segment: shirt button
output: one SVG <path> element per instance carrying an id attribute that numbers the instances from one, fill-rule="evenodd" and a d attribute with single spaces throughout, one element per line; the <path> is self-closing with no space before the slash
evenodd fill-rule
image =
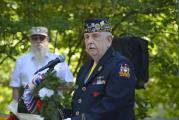
<path id="1" fill-rule="evenodd" d="M 76 111 L 76 116 L 79 116 L 79 111 Z"/>
<path id="2" fill-rule="evenodd" d="M 78 98 L 78 103 L 81 103 L 82 101 L 81 97 L 79 100 Z"/>
<path id="3" fill-rule="evenodd" d="M 86 91 L 86 87 L 82 87 L 82 90 L 83 92 Z"/>

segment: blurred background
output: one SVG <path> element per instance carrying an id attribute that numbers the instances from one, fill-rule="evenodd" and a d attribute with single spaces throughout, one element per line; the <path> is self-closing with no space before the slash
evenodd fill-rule
<path id="1" fill-rule="evenodd" d="M 50 32 L 50 51 L 60 55 L 61 54 L 65 55 L 68 64 L 75 77 L 81 65 L 83 64 L 87 57 L 84 47 L 83 40 L 83 23 L 85 19 L 95 17 L 108 17 L 113 27 L 113 32 L 114 37 L 123 35 L 136 36 L 148 41 L 149 63 L 149 80 L 144 89 L 136 89 L 136 114 L 137 120 L 144 120 L 142 119 L 151 120 L 175 120 L 179 119 L 179 66 L 179 62 L 178 57 L 179 53 L 178 44 L 179 46 L 178 37 L 178 22 L 179 17 L 178 10 L 179 3 L 175 0 L 0 0 L 0 114 L 9 114 L 9 110 L 7 108 L 8 103 L 12 100 L 12 91 L 9 85 L 12 71 L 17 57 L 28 52 L 30 44 L 29 43 L 29 29 L 34 26 L 44 26 L 48 28 Z"/>

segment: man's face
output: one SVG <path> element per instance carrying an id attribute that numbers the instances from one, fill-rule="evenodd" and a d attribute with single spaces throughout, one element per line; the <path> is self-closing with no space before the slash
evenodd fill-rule
<path id="1" fill-rule="evenodd" d="M 41 35 L 34 35 L 32 36 L 31 37 L 31 43 L 32 47 L 38 50 L 40 50 L 44 48 L 47 48 L 48 46 L 48 37 Z"/>
<path id="2" fill-rule="evenodd" d="M 86 51 L 94 60 L 95 61 L 97 61 L 98 63 L 99 60 L 104 54 L 111 44 L 112 40 L 112 35 L 110 33 L 106 32 L 94 32 L 90 33 L 85 33 L 84 36 L 85 41 Z"/>

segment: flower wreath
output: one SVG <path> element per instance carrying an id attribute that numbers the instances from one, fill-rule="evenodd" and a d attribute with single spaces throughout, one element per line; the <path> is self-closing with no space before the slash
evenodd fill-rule
<path id="1" fill-rule="evenodd" d="M 47 120 L 52 120 L 63 119 L 63 114 L 61 110 L 62 106 L 62 101 L 64 101 L 64 99 L 59 90 L 63 85 L 63 89 L 69 88 L 68 87 L 68 86 L 64 80 L 59 80 L 59 78 L 54 75 L 56 74 L 49 72 L 48 72 L 44 74 L 38 74 L 33 78 L 32 82 L 26 85 L 24 91 L 22 98 L 28 112 L 32 114 L 38 114 Z"/>

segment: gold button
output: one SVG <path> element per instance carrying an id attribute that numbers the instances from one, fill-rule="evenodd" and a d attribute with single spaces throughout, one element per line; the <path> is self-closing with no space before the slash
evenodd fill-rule
<path id="1" fill-rule="evenodd" d="M 78 103 L 81 103 L 82 101 L 81 97 L 79 100 L 78 98 Z"/>
<path id="2" fill-rule="evenodd" d="M 80 115 L 79 114 L 79 111 L 76 111 L 76 116 Z"/>
<path id="3" fill-rule="evenodd" d="M 82 87 L 82 90 L 83 92 L 86 91 L 86 87 Z"/>

